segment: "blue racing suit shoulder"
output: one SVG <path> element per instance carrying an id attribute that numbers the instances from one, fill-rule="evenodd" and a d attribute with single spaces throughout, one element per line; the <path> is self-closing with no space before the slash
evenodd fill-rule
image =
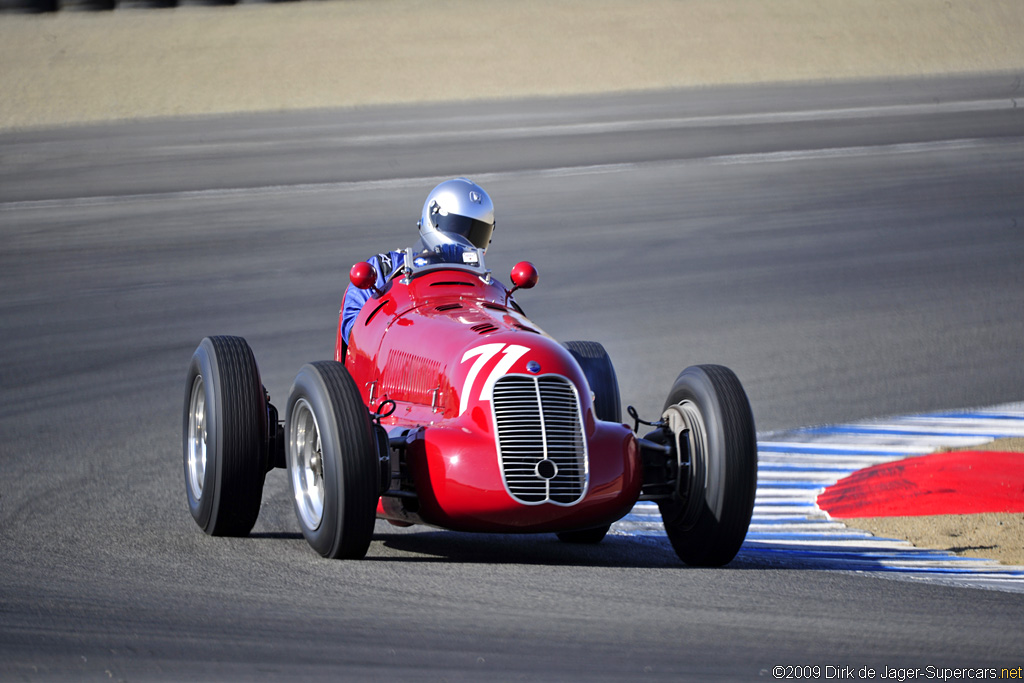
<path id="1" fill-rule="evenodd" d="M 362 308 L 371 297 L 371 291 L 359 289 L 349 283 L 345 293 L 342 306 L 342 314 L 341 331 L 344 342 L 348 345 L 351 330 L 358 315 Z M 375 255 L 367 260 L 374 268 L 377 274 L 376 287 L 382 288 L 388 277 L 398 268 L 404 265 L 404 254 L 400 251 L 390 251 Z"/>

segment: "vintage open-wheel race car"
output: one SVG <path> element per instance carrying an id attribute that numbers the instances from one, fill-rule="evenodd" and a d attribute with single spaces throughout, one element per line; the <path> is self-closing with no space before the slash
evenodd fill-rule
<path id="1" fill-rule="evenodd" d="M 214 336 L 203 339 L 189 365 L 184 403 L 183 460 L 188 505 L 197 524 L 210 535 L 247 536 L 260 511 L 265 474 L 275 467 L 286 468 L 299 524 L 308 543 L 325 558 L 361 558 L 367 553 L 378 517 L 397 525 L 425 524 L 450 530 L 503 533 L 553 533 L 566 542 L 595 543 L 640 500 L 657 501 L 672 548 L 687 565 L 718 566 L 732 561 L 746 536 L 753 508 L 757 474 L 755 428 L 747 396 L 733 372 L 720 365 L 687 367 L 674 381 L 659 419 L 645 423 L 631 407 L 632 428 L 624 424 L 616 374 L 604 347 L 594 342 L 557 342 L 524 315 L 511 294 L 537 284 L 537 269 L 524 261 L 511 272 L 511 291 L 485 268 L 482 250 L 468 247 L 444 254 L 406 250 L 404 261 L 381 285 L 370 263 L 356 263 L 349 275 L 354 286 L 373 293 L 356 320 L 347 345 L 339 332 L 334 359 L 309 363 L 299 370 L 282 415 L 270 401 L 249 345 L 240 337 Z"/>

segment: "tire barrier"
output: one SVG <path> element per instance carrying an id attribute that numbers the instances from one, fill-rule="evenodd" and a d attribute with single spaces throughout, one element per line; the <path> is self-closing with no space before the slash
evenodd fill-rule
<path id="1" fill-rule="evenodd" d="M 38 14 L 53 13 L 64 10 L 69 11 L 111 11 L 117 9 L 167 9 L 183 6 L 227 6 L 246 3 L 288 1 L 286 0 L 0 0 L 0 13 Z"/>

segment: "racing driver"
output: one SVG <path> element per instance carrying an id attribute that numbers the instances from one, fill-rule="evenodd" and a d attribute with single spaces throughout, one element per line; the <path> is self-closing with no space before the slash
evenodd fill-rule
<path id="1" fill-rule="evenodd" d="M 493 202 L 481 186 L 463 177 L 444 181 L 436 186 L 427 196 L 418 225 L 419 237 L 415 252 L 434 252 L 446 257 L 460 251 L 462 247 L 473 246 L 485 252 L 490 242 L 495 223 Z M 362 290 L 349 283 L 343 299 L 341 329 L 343 340 L 347 348 L 352 327 L 358 314 L 371 295 L 370 290 Z M 372 256 L 368 261 L 377 273 L 376 288 L 382 288 L 391 274 L 404 265 L 404 254 L 400 251 L 390 251 Z"/>

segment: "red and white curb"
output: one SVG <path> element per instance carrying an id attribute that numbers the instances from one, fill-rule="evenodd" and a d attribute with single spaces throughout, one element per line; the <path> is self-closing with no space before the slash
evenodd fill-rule
<path id="1" fill-rule="evenodd" d="M 946 449 L 979 446 L 998 438 L 1024 437 L 1024 402 L 979 409 L 930 413 L 766 434 L 758 440 L 759 465 L 758 482 L 752 522 L 737 561 L 779 568 L 799 568 L 853 571 L 889 577 L 960 586 L 1024 592 L 1024 567 L 1011 567 L 992 560 L 960 557 L 948 552 L 918 548 L 902 540 L 877 537 L 834 520 L 816 504 L 817 497 L 827 487 L 862 468 Z M 630 514 L 612 526 L 610 533 L 667 541 L 656 504 L 639 502 Z"/>

